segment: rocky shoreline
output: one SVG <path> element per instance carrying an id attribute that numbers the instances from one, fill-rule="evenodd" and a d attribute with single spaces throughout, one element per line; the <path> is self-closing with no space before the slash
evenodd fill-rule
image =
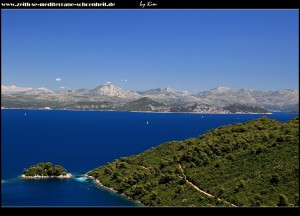
<path id="1" fill-rule="evenodd" d="M 67 173 L 66 175 L 52 176 L 42 176 L 38 175 L 32 176 L 27 176 L 24 174 L 20 176 L 20 178 L 25 179 L 41 179 L 56 178 L 63 179 L 67 178 L 71 178 L 73 177 L 71 173 Z"/>
<path id="2" fill-rule="evenodd" d="M 98 180 L 93 177 L 86 174 L 84 176 L 87 178 L 91 179 L 98 185 L 111 191 L 119 194 L 130 200 L 135 202 L 142 206 L 146 206 L 141 202 L 142 201 L 136 200 L 130 197 L 123 193 L 120 193 L 114 189 L 104 185 Z"/>

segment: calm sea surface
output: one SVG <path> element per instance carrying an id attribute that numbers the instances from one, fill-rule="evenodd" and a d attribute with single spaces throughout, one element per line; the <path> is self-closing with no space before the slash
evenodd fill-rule
<path id="1" fill-rule="evenodd" d="M 116 112 L 76 111 L 22 110 L 1 110 L 1 206 L 138 206 L 134 202 L 130 201 L 119 195 L 97 186 L 90 181 L 82 181 L 81 176 L 88 171 L 120 157 L 134 155 L 165 142 L 173 140 L 180 140 L 191 137 L 196 137 L 210 129 L 237 122 L 243 122 L 264 116 L 257 114 L 198 114 Z M 73 174 L 75 178 L 61 180 L 57 179 L 45 180 L 22 180 L 17 177 L 22 174 L 23 169 L 34 164 L 47 161 L 64 166 L 67 170 Z M 284 122 L 299 115 L 298 114 L 274 113 L 268 117 Z"/>

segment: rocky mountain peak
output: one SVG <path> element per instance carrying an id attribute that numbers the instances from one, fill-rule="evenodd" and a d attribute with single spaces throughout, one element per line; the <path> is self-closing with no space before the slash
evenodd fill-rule
<path id="1" fill-rule="evenodd" d="M 230 88 L 221 86 L 222 87 L 218 87 L 211 90 L 212 93 L 217 93 L 215 94 L 220 93 L 224 93 L 230 91 L 228 90 L 232 90 Z"/>
<path id="2" fill-rule="evenodd" d="M 109 83 L 105 83 L 105 84 L 99 86 L 91 90 L 91 93 L 94 95 L 103 95 L 113 97 L 125 97 L 126 93 L 126 91 L 125 91 L 119 87 L 112 85 L 114 84 Z"/>

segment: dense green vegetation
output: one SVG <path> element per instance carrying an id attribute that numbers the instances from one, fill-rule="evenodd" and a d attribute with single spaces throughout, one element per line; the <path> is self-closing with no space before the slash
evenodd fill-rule
<path id="1" fill-rule="evenodd" d="M 236 104 L 234 104 L 224 107 L 224 109 L 230 111 L 232 113 L 267 113 L 271 112 L 261 107 L 257 106 L 247 105 L 235 103 Z"/>
<path id="2" fill-rule="evenodd" d="M 59 165 L 53 165 L 52 163 L 48 162 L 43 162 L 35 165 L 33 165 L 23 171 L 24 175 L 27 176 L 58 176 L 62 175 L 63 176 L 67 175 L 67 170 L 61 166 Z"/>
<path id="3" fill-rule="evenodd" d="M 112 188 L 146 205 L 155 206 L 299 206 L 299 118 L 283 123 L 264 117 L 244 123 L 239 123 L 214 129 L 196 138 L 192 138 L 181 141 L 168 142 L 137 155 L 119 159 L 86 173 L 98 180 L 104 185 Z"/>

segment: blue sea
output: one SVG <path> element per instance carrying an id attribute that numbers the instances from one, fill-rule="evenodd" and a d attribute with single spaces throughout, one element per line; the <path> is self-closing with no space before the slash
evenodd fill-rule
<path id="1" fill-rule="evenodd" d="M 137 154 L 170 140 L 180 140 L 201 135 L 206 131 L 222 125 L 226 125 L 238 122 L 243 122 L 261 117 L 261 114 L 196 114 L 174 113 L 148 113 L 126 112 L 82 111 L 26 110 L 3 109 L 1 115 L 1 206 L 121 206 L 137 206 L 139 205 L 115 193 L 100 187 L 89 180 L 82 178 L 83 174 L 92 169 L 105 164 L 121 157 Z M 25 180 L 18 178 L 26 167 L 38 163 L 47 161 L 61 165 L 74 175 L 72 179 Z M 298 114 L 274 113 L 266 116 L 284 122 L 298 116 Z"/>

